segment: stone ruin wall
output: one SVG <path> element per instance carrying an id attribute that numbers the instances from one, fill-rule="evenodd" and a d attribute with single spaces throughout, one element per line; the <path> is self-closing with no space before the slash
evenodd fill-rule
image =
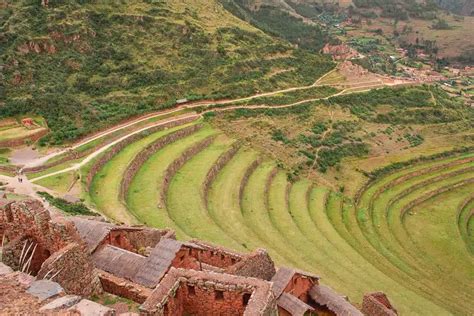
<path id="1" fill-rule="evenodd" d="M 197 143 L 191 147 L 187 149 L 175 160 L 169 165 L 165 172 L 163 179 L 163 185 L 161 191 L 161 200 L 164 206 L 166 204 L 166 197 L 167 193 L 171 180 L 178 170 L 188 161 L 195 155 L 200 152 L 206 148 L 214 141 L 216 136 L 210 136 Z"/>
<path id="2" fill-rule="evenodd" d="M 102 286 L 105 292 L 128 299 L 140 304 L 143 304 L 151 294 L 153 290 L 119 277 L 113 275 L 107 272 L 100 270 L 98 275 Z"/>
<path id="3" fill-rule="evenodd" d="M 118 247 L 127 250 L 131 252 L 143 254 L 147 248 L 153 248 L 162 238 L 170 233 L 174 234 L 174 232 L 167 230 L 142 229 L 138 229 L 116 228 L 117 229 L 112 229 L 106 237 L 103 243 Z"/>
<path id="4" fill-rule="evenodd" d="M 242 260 L 242 255 L 232 252 L 225 248 L 208 244 L 198 240 L 191 240 L 191 242 L 197 245 L 203 249 L 198 249 L 190 247 L 191 255 L 199 261 L 220 268 L 226 268 L 233 265 Z"/>
<path id="5" fill-rule="evenodd" d="M 240 147 L 238 144 L 234 143 L 230 149 L 221 155 L 208 172 L 203 183 L 202 187 L 203 199 L 207 208 L 208 205 L 208 193 L 210 189 L 212 183 L 216 177 L 219 173 L 235 155 L 238 151 Z"/>
<path id="6" fill-rule="evenodd" d="M 202 128 L 202 124 L 196 124 L 179 130 L 170 134 L 160 138 L 150 144 L 137 155 L 127 167 L 122 178 L 120 188 L 120 199 L 125 200 L 129 187 L 133 179 L 143 164 L 154 154 L 161 149 L 179 139 L 181 139 L 190 135 Z"/>
<path id="7" fill-rule="evenodd" d="M 89 189 L 93 179 L 98 172 L 102 169 L 104 165 L 116 155 L 123 149 L 127 146 L 136 141 L 158 131 L 162 130 L 166 128 L 170 128 L 181 125 L 189 123 L 195 120 L 195 117 L 189 117 L 152 127 L 146 130 L 130 136 L 116 144 L 97 160 L 93 165 L 89 171 L 86 177 L 86 188 Z"/>
<path id="8" fill-rule="evenodd" d="M 229 275 L 219 274 L 217 278 L 209 277 L 214 273 L 201 272 L 188 270 L 183 274 L 177 273 L 174 268 L 170 273 L 154 291 L 147 301 L 140 308 L 142 315 L 184 315 L 188 314 L 200 316 L 215 315 L 277 315 L 276 301 L 270 288 L 270 284 L 260 280 L 249 278 L 241 278 Z"/>
<path id="9" fill-rule="evenodd" d="M 258 249 L 253 253 L 248 255 L 241 261 L 232 266 L 225 270 L 225 273 L 248 277 L 253 277 L 265 280 L 270 281 L 276 272 L 274 263 L 268 253 L 263 249 Z"/>
<path id="10" fill-rule="evenodd" d="M 26 269 L 40 278 L 51 278 L 62 285 L 64 289 L 70 293 L 85 296 L 100 292 L 101 286 L 93 265 L 87 254 L 86 246 L 79 236 L 72 223 L 65 221 L 52 221 L 48 211 L 44 209 L 39 201 L 22 201 L 9 204 L 0 209 L 1 236 L 6 242 L 3 248 L 2 261 L 15 270 Z"/>
<path id="11" fill-rule="evenodd" d="M 198 261 L 195 257 L 191 255 L 191 253 L 189 249 L 182 247 L 176 254 L 175 258 L 173 259 L 171 263 L 171 267 L 189 269 L 200 270 L 200 266 Z"/>
<path id="12" fill-rule="evenodd" d="M 304 276 L 298 273 L 295 273 L 290 281 L 284 290 L 285 293 L 290 293 L 302 301 L 306 303 L 310 302 L 310 298 L 308 294 L 310 290 L 316 283 L 310 278 Z"/>
<path id="13" fill-rule="evenodd" d="M 377 293 L 373 293 L 365 295 L 364 296 L 362 304 L 362 308 L 361 310 L 364 315 L 371 316 L 397 316 L 398 314 L 396 310 L 392 306 L 385 295 L 384 293 L 378 292 Z"/>
<path id="14" fill-rule="evenodd" d="M 183 311 L 189 314 L 198 316 L 217 315 L 243 315 L 248 301 L 253 291 L 237 291 L 229 286 L 214 284 L 210 281 L 206 283 L 193 285 L 187 284 L 178 288 L 176 294 L 168 303 L 168 315 L 184 315 L 182 314 L 176 314 L 172 309 L 173 305 L 178 307 L 176 311 Z"/>
<path id="15" fill-rule="evenodd" d="M 102 287 L 98 277 L 97 272 L 92 262 L 89 257 L 85 255 L 83 247 L 76 243 L 72 243 L 54 253 L 47 259 L 43 263 L 37 277 L 40 279 L 50 279 L 61 284 L 61 285 L 69 294 L 77 294 L 83 296 L 88 296 L 102 292 Z"/>

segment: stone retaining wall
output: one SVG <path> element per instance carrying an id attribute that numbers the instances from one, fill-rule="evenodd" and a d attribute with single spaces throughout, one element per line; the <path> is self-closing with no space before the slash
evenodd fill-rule
<path id="1" fill-rule="evenodd" d="M 474 178 L 470 178 L 472 179 L 463 180 L 452 185 L 445 186 L 432 191 L 425 195 L 423 195 L 416 199 L 411 201 L 401 209 L 400 216 L 401 221 L 403 221 L 404 217 L 408 211 L 417 205 L 418 205 L 434 197 L 443 193 L 463 186 L 469 184 L 474 183 Z"/>
<path id="2" fill-rule="evenodd" d="M 239 193 L 239 201 L 241 205 L 242 203 L 244 190 L 247 185 L 249 179 L 252 174 L 257 168 L 260 164 L 262 162 L 258 159 L 257 159 L 249 166 L 244 175 L 240 184 Z"/>
<path id="3" fill-rule="evenodd" d="M 196 124 L 179 130 L 170 134 L 160 138 L 155 141 L 147 146 L 141 151 L 139 152 L 128 166 L 121 180 L 120 193 L 119 197 L 124 202 L 126 198 L 126 194 L 133 179 L 143 164 L 155 153 L 166 146 L 176 141 L 192 134 L 196 132 L 203 127 L 201 124 Z"/>
<path id="4" fill-rule="evenodd" d="M 106 163 L 110 160 L 128 145 L 141 139 L 149 135 L 158 131 L 162 130 L 166 128 L 170 128 L 181 125 L 189 123 L 195 120 L 197 117 L 188 117 L 179 120 L 173 121 L 155 126 L 148 129 L 139 133 L 133 135 L 123 140 L 116 144 L 98 159 L 94 163 L 88 173 L 86 177 L 86 188 L 89 189 L 95 175 L 104 167 Z"/>
<path id="5" fill-rule="evenodd" d="M 270 187 L 274 179 L 278 172 L 278 167 L 275 167 L 271 172 L 269 175 L 265 184 L 264 194 L 265 198 L 264 200 L 267 211 L 269 208 L 269 194 Z"/>
<path id="6" fill-rule="evenodd" d="M 216 136 L 210 136 L 205 139 L 197 143 L 191 147 L 187 149 L 175 160 L 169 165 L 165 172 L 164 178 L 163 179 L 163 183 L 161 191 L 161 200 L 164 206 L 166 203 L 166 197 L 169 187 L 171 180 L 178 170 L 188 161 L 195 155 L 200 152 L 206 148 L 215 140 Z"/>
<path id="7" fill-rule="evenodd" d="M 47 129 L 42 129 L 37 132 L 33 134 L 24 137 L 0 141 L 0 147 L 9 147 L 7 148 L 22 146 L 26 144 L 28 143 L 26 142 L 35 142 L 39 139 L 48 134 L 49 130 Z"/>
<path id="8" fill-rule="evenodd" d="M 232 158 L 233 158 L 240 148 L 239 144 L 234 143 L 230 149 L 221 155 L 208 172 L 203 183 L 202 188 L 203 186 L 202 192 L 206 207 L 208 207 L 208 194 L 212 183 L 215 179 L 219 173 Z"/>

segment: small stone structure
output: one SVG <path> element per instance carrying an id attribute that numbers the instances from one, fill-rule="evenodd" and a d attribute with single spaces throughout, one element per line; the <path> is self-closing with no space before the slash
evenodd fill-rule
<path id="1" fill-rule="evenodd" d="M 282 267 L 277 270 L 272 259 L 264 249 L 257 249 L 251 253 L 239 253 L 198 240 L 185 242 L 176 240 L 173 230 L 161 230 L 144 227 L 117 226 L 96 218 L 52 216 L 36 201 L 23 201 L 15 202 L 3 200 L 0 204 L 0 237 L 3 241 L 2 260 L 10 267 L 0 264 L 0 284 L 7 276 L 17 279 L 4 283 L 19 290 L 19 296 L 29 302 L 32 295 L 41 295 L 43 301 L 15 305 L 14 295 L 0 301 L 12 312 L 18 305 L 38 314 L 48 311 L 63 311 L 83 315 L 94 312 L 104 315 L 114 315 L 114 310 L 81 298 L 104 292 L 129 299 L 140 305 L 140 315 L 304 315 L 322 312 L 326 315 L 363 315 L 360 311 L 343 297 L 329 288 L 319 284 L 319 277 L 303 271 Z M 383 293 L 373 293 L 364 297 L 363 310 L 368 315 L 382 315 L 393 316 L 397 313 Z"/>
<path id="2" fill-rule="evenodd" d="M 87 296 L 101 291 L 99 279 L 94 267 L 87 254 L 86 245 L 82 240 L 71 222 L 62 219 L 52 220 L 48 211 L 44 209 L 39 201 L 21 201 L 13 203 L 9 203 L 0 208 L 0 236 L 5 244 L 2 250 L 2 261 L 14 269 L 29 273 L 40 278 L 50 278 L 59 283 L 70 293 Z"/>
<path id="3" fill-rule="evenodd" d="M 275 299 L 271 290 L 270 283 L 254 278 L 249 278 L 214 272 L 178 269 L 172 268 L 145 303 L 140 308 L 141 312 L 147 315 L 219 315 L 276 315 Z"/>

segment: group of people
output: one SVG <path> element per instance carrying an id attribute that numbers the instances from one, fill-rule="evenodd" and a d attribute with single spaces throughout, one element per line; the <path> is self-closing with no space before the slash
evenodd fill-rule
<path id="1" fill-rule="evenodd" d="M 20 169 L 17 171 L 18 181 L 20 183 L 24 182 L 23 181 L 22 174 L 23 174 L 23 170 L 21 169 Z"/>

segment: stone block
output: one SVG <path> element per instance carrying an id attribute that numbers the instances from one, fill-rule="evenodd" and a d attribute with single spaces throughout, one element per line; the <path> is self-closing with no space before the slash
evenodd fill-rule
<path id="1" fill-rule="evenodd" d="M 94 302 L 86 299 L 83 299 L 77 304 L 68 309 L 71 311 L 74 311 L 80 313 L 80 315 L 89 316 L 115 316 L 116 314 L 115 310 L 110 308 Z"/>
<path id="2" fill-rule="evenodd" d="M 46 300 L 47 299 L 52 298 L 60 294 L 64 293 L 64 291 L 62 287 L 57 283 L 52 281 L 46 280 L 38 280 L 33 282 L 32 282 L 30 286 L 27 290 L 28 293 L 38 298 L 42 301 Z"/>
<path id="3" fill-rule="evenodd" d="M 68 296 L 61 297 L 55 300 L 40 308 L 39 312 L 46 312 L 59 310 L 64 309 L 66 309 L 76 304 L 82 299 L 80 296 L 72 295 L 66 295 Z"/>
<path id="4" fill-rule="evenodd" d="M 0 262 L 0 275 L 4 275 L 9 274 L 13 272 L 13 269 L 12 269 L 8 266 Z"/>

